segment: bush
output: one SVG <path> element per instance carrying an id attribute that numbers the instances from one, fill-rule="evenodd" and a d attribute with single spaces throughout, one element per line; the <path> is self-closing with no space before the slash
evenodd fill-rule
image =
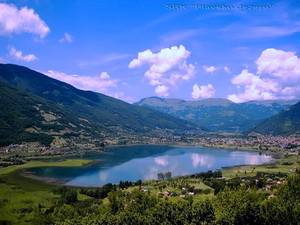
<path id="1" fill-rule="evenodd" d="M 70 204 L 74 203 L 78 201 L 77 195 L 77 191 L 73 190 L 69 190 L 67 191 L 62 195 L 62 199 L 64 203 L 69 204 Z"/>
<path id="2" fill-rule="evenodd" d="M 68 188 L 64 186 L 58 188 L 53 190 L 54 193 L 56 194 L 60 194 L 61 196 L 61 201 L 66 204 L 70 204 L 74 203 L 78 201 L 78 198 L 77 191 L 73 189 Z"/>

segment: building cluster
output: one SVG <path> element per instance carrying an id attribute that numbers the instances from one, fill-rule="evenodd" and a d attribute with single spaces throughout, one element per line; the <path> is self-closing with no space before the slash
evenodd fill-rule
<path id="1" fill-rule="evenodd" d="M 70 145 L 62 147 L 56 146 L 43 146 L 36 142 L 32 142 L 20 144 L 13 144 L 6 146 L 0 148 L 0 156 L 11 155 L 35 156 L 58 155 L 66 155 L 82 153 L 83 150 L 90 151 L 102 151 L 106 146 L 150 144 L 161 145 L 180 145 L 184 146 L 188 145 L 221 148 L 226 148 L 246 150 L 272 151 L 282 151 L 298 153 L 300 152 L 300 136 L 295 135 L 287 136 L 273 136 L 253 135 L 249 136 L 227 135 L 204 135 L 200 136 L 192 135 L 172 135 L 165 134 L 160 136 L 145 135 L 143 136 L 134 135 L 122 136 L 114 138 L 107 138 L 97 142 L 94 140 L 79 143 L 73 142 Z"/>

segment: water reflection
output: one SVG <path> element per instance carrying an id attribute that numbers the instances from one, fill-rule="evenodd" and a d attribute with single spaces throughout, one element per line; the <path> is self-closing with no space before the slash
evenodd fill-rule
<path id="1" fill-rule="evenodd" d="M 192 164 L 194 168 L 201 167 L 211 168 L 214 162 L 214 158 L 208 155 L 203 155 L 194 153 L 194 154 L 191 155 L 191 158 Z"/>
<path id="2" fill-rule="evenodd" d="M 242 164 L 250 165 L 261 164 L 269 161 L 272 160 L 272 157 L 268 155 L 264 155 L 254 154 L 251 152 L 247 152 L 233 151 L 235 152 L 231 152 L 230 155 L 231 159 L 237 161 L 235 160 L 242 161 L 240 160 L 244 159 L 244 161 Z"/>
<path id="3" fill-rule="evenodd" d="M 177 176 L 219 169 L 223 167 L 245 164 L 249 164 L 254 165 L 269 162 L 272 158 L 266 155 L 260 155 L 255 152 L 247 152 L 224 150 L 220 150 L 208 148 L 175 148 L 151 146 L 137 146 L 133 147 L 111 149 L 109 152 L 98 155 L 89 156 L 88 158 L 101 159 L 101 162 L 89 167 L 77 168 L 37 168 L 32 170 L 38 175 L 43 176 L 47 176 L 60 179 L 68 179 L 67 185 L 84 186 L 99 186 L 110 182 L 117 183 L 121 180 L 135 181 L 139 179 L 156 179 L 158 173 L 162 173 L 171 172 L 173 176 Z"/>
<path id="4" fill-rule="evenodd" d="M 160 166 L 167 166 L 168 164 L 168 162 L 167 157 L 158 157 L 154 158 L 155 165 L 156 164 Z"/>

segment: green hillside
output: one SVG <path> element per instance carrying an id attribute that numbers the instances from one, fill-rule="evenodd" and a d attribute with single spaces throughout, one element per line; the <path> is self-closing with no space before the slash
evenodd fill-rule
<path id="1" fill-rule="evenodd" d="M 146 133 L 161 132 L 161 131 L 176 132 L 199 131 L 199 129 L 193 124 L 177 118 L 146 108 L 126 103 L 120 100 L 109 97 L 102 94 L 89 91 L 84 91 L 77 89 L 70 85 L 24 67 L 10 64 L 0 64 L 1 100 L 1 108 L 6 110 L 1 110 L 1 130 L 0 143 L 5 144 L 18 142 L 24 140 L 39 139 L 41 134 L 47 143 L 55 136 L 74 137 L 91 137 L 101 139 L 106 137 L 110 137 L 134 134 L 141 135 Z"/>
<path id="2" fill-rule="evenodd" d="M 100 127 L 95 126 L 79 118 L 71 112 L 67 110 L 63 107 L 50 101 L 34 95 L 28 92 L 11 87 L 0 81 L 0 105 L 1 109 L 0 114 L 0 145 L 5 145 L 15 143 L 38 141 L 48 146 L 51 143 L 55 136 L 66 138 L 71 137 L 77 137 L 80 135 L 85 135 L 94 137 L 101 134 L 101 130 Z"/>
<path id="3" fill-rule="evenodd" d="M 289 110 L 285 111 L 282 112 L 264 121 L 254 128 L 252 131 L 255 132 L 263 134 L 282 135 L 288 135 L 297 133 L 300 134 L 300 102 L 298 102 L 298 103 L 292 106 Z"/>
<path id="4" fill-rule="evenodd" d="M 244 132 L 254 127 L 263 120 L 280 112 L 286 109 L 291 105 L 296 103 L 296 101 L 285 101 L 281 100 L 271 101 L 256 101 L 237 104 L 225 99 L 206 99 L 194 101 L 186 101 L 178 99 L 167 99 L 155 97 L 151 97 L 143 99 L 136 104 L 141 106 L 145 106 L 171 115 L 197 124 L 207 128 L 212 131 L 223 132 Z"/>

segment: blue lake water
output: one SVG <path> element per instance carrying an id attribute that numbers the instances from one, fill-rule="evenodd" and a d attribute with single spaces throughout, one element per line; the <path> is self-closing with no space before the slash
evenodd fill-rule
<path id="1" fill-rule="evenodd" d="M 66 185 L 83 186 L 100 186 L 109 183 L 119 183 L 119 181 L 135 181 L 139 179 L 146 180 L 157 179 L 157 174 L 161 172 L 171 172 L 173 176 L 179 176 L 219 169 L 226 167 L 240 165 L 254 165 L 266 163 L 271 161 L 273 157 L 256 152 L 236 151 L 231 150 L 197 147 L 178 147 L 156 146 L 131 146 L 127 147 L 112 148 L 105 152 L 91 155 L 87 155 L 82 158 L 98 160 L 100 161 L 88 166 L 71 168 L 55 167 L 35 168 L 30 170 L 36 175 L 53 178 L 65 181 Z"/>

